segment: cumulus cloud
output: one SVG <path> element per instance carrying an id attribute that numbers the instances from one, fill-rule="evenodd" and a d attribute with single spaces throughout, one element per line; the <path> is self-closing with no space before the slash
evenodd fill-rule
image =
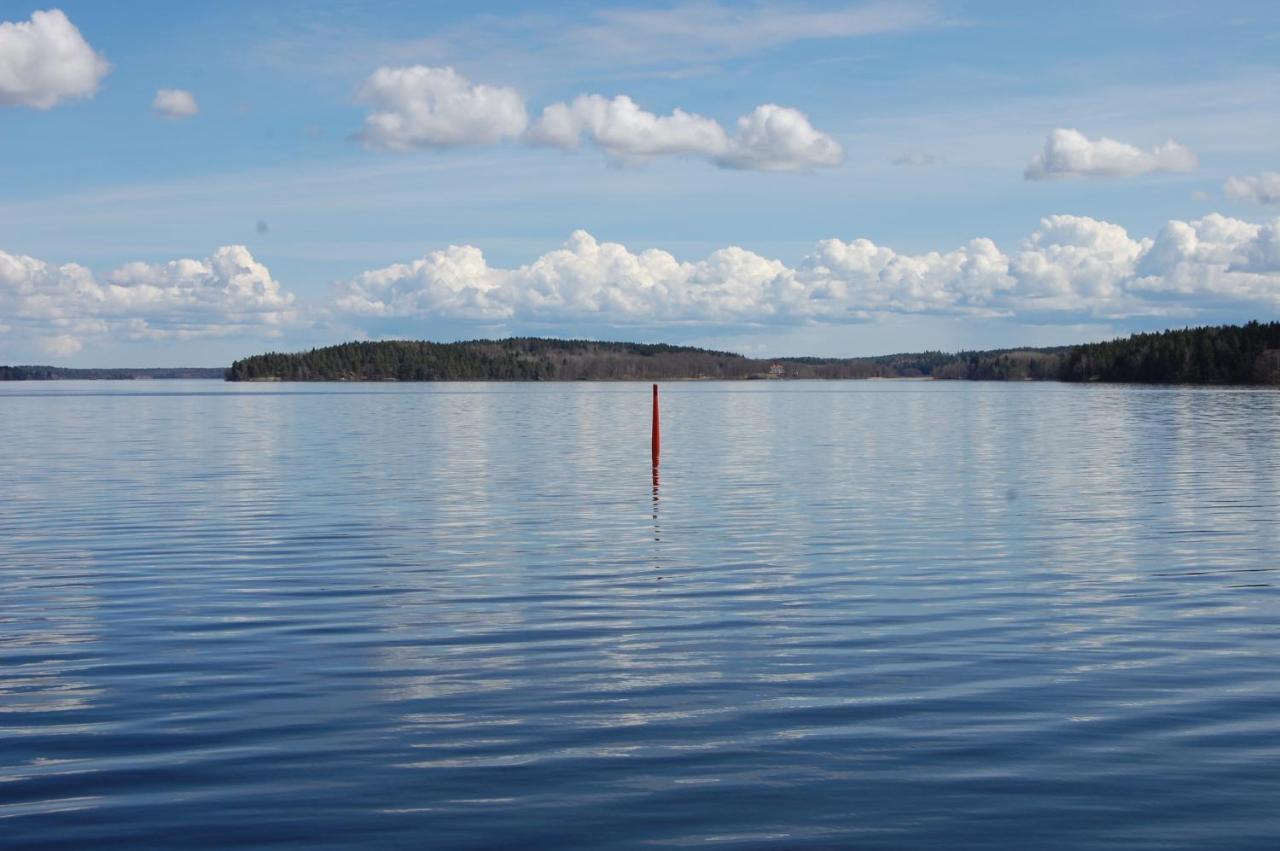
<path id="1" fill-rule="evenodd" d="M 89 269 L 74 263 L 56 266 L 34 258 L 0 251 L 0 312 L 12 326 L 14 335 L 33 338 L 47 353 L 60 356 L 74 354 L 86 343 L 109 337 L 139 340 L 178 339 L 232 335 L 250 332 L 271 334 L 295 319 L 294 296 L 283 288 L 243 245 L 224 246 L 204 260 L 183 259 L 159 264 L 129 263 L 99 280 Z"/>
<path id="2" fill-rule="evenodd" d="M 844 160 L 843 148 L 829 136 L 813 128 L 804 114 L 797 110 L 772 104 L 764 104 L 737 120 L 737 135 L 730 141 L 729 150 L 718 160 L 721 164 L 729 167 L 768 171 L 802 171 L 820 167 L 836 167 Z"/>
<path id="3" fill-rule="evenodd" d="M 666 155 L 690 155 L 703 157 L 723 167 L 770 171 L 799 171 L 839 165 L 843 158 L 843 149 L 829 136 L 813 128 L 803 112 L 767 103 L 737 121 L 737 133 L 732 137 L 713 119 L 678 109 L 664 117 L 642 109 L 629 97 L 622 95 L 609 99 L 599 95 L 583 95 L 568 103 L 556 103 L 545 108 L 527 135 L 531 143 L 569 149 L 581 146 L 584 136 L 619 162 L 639 162 Z"/>
<path id="4" fill-rule="evenodd" d="M 35 11 L 28 22 L 0 22 L 0 104 L 49 109 L 66 99 L 90 97 L 97 92 L 100 82 L 110 69 L 108 62 L 94 50 L 61 10 Z"/>
<path id="5" fill-rule="evenodd" d="M 700 157 L 723 167 L 767 171 L 801 171 L 840 165 L 845 153 L 832 137 L 814 128 L 802 111 L 766 103 L 739 119 L 733 137 L 714 119 L 677 109 L 664 116 L 643 109 L 625 94 L 609 98 L 596 94 L 584 94 L 571 101 L 554 103 L 544 108 L 530 127 L 524 100 L 515 89 L 474 84 L 450 68 L 413 67 L 379 69 L 365 81 L 357 97 L 372 107 L 357 138 L 373 149 L 402 152 L 416 149 L 488 144 L 518 139 L 530 145 L 575 149 L 587 142 L 601 149 L 611 160 L 622 164 L 639 163 L 666 156 L 682 155 Z"/>
<path id="6" fill-rule="evenodd" d="M 1188 302 L 1209 306 L 1249 303 L 1264 304 L 1273 309 L 1280 303 L 1280 220 L 1259 225 L 1211 213 L 1202 219 L 1190 222 L 1171 221 L 1162 228 L 1138 270 L 1140 276 L 1133 284 L 1133 289 L 1149 298 Z"/>
<path id="7" fill-rule="evenodd" d="M 196 99 L 190 91 L 179 89 L 158 89 L 152 104 L 153 111 L 166 118 L 179 119 L 195 116 L 200 112 Z"/>
<path id="8" fill-rule="evenodd" d="M 357 138 L 372 148 L 393 151 L 493 143 L 520 136 L 528 123 L 523 97 L 512 88 L 474 84 L 452 69 L 420 66 L 399 68 L 381 67 L 365 81 L 358 93 L 358 99 L 372 108 Z"/>
<path id="9" fill-rule="evenodd" d="M 621 95 L 610 100 L 598 95 L 581 95 L 569 103 L 556 103 L 546 107 L 528 133 L 531 143 L 570 149 L 579 147 L 584 135 L 611 156 L 623 161 L 644 161 L 657 156 L 677 154 L 695 154 L 714 158 L 725 153 L 729 145 L 726 133 L 715 120 L 677 109 L 667 116 L 660 116 L 642 109 L 629 97 Z"/>
<path id="10" fill-rule="evenodd" d="M 1226 197 L 1236 200 L 1246 200 L 1262 204 L 1280 204 L 1280 172 L 1268 171 L 1256 176 L 1228 177 L 1223 188 Z"/>
<path id="11" fill-rule="evenodd" d="M 1147 151 L 1126 143 L 1107 138 L 1090 139 L 1077 130 L 1060 128 L 1052 131 L 1046 140 L 1043 152 L 1034 156 L 1023 173 L 1027 180 L 1037 180 L 1076 176 L 1107 177 L 1128 177 L 1157 172 L 1190 172 L 1199 165 L 1195 154 L 1172 139 Z"/>
<path id="12" fill-rule="evenodd" d="M 709 324 L 842 323 L 862 321 L 878 312 L 1019 317 L 1028 321 L 1066 321 L 1146 315 L 1184 315 L 1226 304 L 1280 309 L 1280 219 L 1262 226 L 1213 214 L 1192 222 L 1172 221 L 1154 238 L 1135 238 L 1119 225 L 1081 216 L 1047 216 L 1016 249 L 1005 251 L 990 239 L 978 238 L 950 251 L 907 254 L 865 239 L 824 239 L 793 266 L 737 246 L 720 249 L 700 260 L 683 261 L 658 248 L 638 252 L 578 230 L 563 246 L 515 269 L 491 266 L 476 246 L 451 246 L 414 261 L 369 271 L 340 284 L 332 309 L 354 321 L 439 318 L 482 321 L 549 322 L 587 320 L 621 325 L 690 322 Z"/>
<path id="13" fill-rule="evenodd" d="M 344 284 L 335 305 L 339 312 L 375 317 L 438 315 L 464 319 L 557 318 L 605 317 L 612 319 L 641 318 L 653 321 L 732 321 L 753 318 L 771 298 L 785 296 L 789 272 L 783 264 L 737 247 L 723 249 L 696 263 L 682 263 L 665 251 L 651 250 L 635 253 L 618 243 L 600 242 L 584 231 L 576 231 L 565 245 L 516 270 L 490 267 L 479 248 L 455 245 L 413 262 L 367 272 Z"/>
<path id="14" fill-rule="evenodd" d="M 1152 237 L 1135 236 L 1117 224 L 1077 215 L 1045 216 L 1025 238 L 1008 248 L 981 237 L 947 250 L 906 253 L 867 239 L 823 239 L 795 264 L 732 245 L 691 261 L 657 248 L 638 250 L 576 230 L 565 243 L 522 266 L 496 266 L 474 245 L 449 246 L 412 261 L 370 270 L 337 284 L 326 311 L 333 318 L 364 331 L 399 322 L 429 320 L 536 325 L 581 323 L 647 327 L 680 323 L 725 327 L 858 323 L 885 314 L 1006 317 L 1025 322 L 1073 323 L 1141 316 L 1188 316 L 1228 308 L 1272 313 L 1280 309 L 1280 219 L 1254 224 L 1215 213 L 1191 221 L 1170 220 Z M 128 263 L 103 276 L 72 262 L 61 266 L 0 250 L 0 313 L 3 335 L 62 358 L 105 339 L 159 340 L 217 336 L 273 336 L 304 323 L 294 298 L 244 246 L 225 246 L 204 259 Z"/>

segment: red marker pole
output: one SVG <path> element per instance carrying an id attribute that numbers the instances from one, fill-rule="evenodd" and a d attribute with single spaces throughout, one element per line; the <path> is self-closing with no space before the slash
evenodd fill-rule
<path id="1" fill-rule="evenodd" d="M 660 455 L 660 425 L 659 410 L 658 385 L 654 383 L 653 388 L 652 417 L 652 462 L 655 468 L 658 464 Z"/>

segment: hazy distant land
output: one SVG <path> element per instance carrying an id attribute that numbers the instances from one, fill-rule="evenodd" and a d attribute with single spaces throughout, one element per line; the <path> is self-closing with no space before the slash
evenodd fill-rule
<path id="1" fill-rule="evenodd" d="M 945 380 L 1029 380 L 1193 384 L 1280 385 L 1280 322 L 1252 322 L 1242 326 L 1203 327 L 1137 335 L 1109 342 L 1068 346 L 945 353 L 937 351 L 856 358 L 787 357 L 764 359 L 686 346 L 530 338 L 439 343 L 423 341 L 352 342 L 295 353 L 269 353 L 236 360 L 229 368 L 117 369 L 73 369 L 45 366 L 0 366 L 0 380 L 224 378 L 230 381 L 477 381 L 674 380 L 927 378 Z"/>
<path id="2" fill-rule="evenodd" d="M 28 365 L 6 366 L 0 365 L 0 381 L 31 380 L 134 380 L 157 379 L 220 379 L 226 377 L 226 370 L 221 368 L 186 367 L 168 368 L 68 368 L 43 365 Z"/>

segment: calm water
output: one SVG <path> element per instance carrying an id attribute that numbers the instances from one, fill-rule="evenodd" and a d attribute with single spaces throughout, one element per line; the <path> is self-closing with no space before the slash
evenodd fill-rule
<path id="1" fill-rule="evenodd" d="M 401 847 L 1273 847 L 1280 830 L 1280 393 L 1272 391 L 898 382 L 670 384 L 664 390 L 664 455 L 656 491 L 648 454 L 649 385 L 228 385 L 217 382 L 0 384 L 0 845 L 11 847 L 324 846 Z"/>

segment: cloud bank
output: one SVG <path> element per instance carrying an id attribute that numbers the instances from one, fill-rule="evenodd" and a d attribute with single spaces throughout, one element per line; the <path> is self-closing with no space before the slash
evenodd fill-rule
<path id="1" fill-rule="evenodd" d="M 1280 218 L 1263 226 L 1214 214 L 1191 222 L 1171 221 L 1153 238 L 1135 239 L 1117 224 L 1065 214 L 1047 217 L 1016 249 L 1006 252 L 989 239 L 978 238 L 950 251 L 906 254 L 864 239 L 823 239 L 794 267 L 737 246 L 719 249 L 700 261 L 682 261 L 662 249 L 636 251 L 577 230 L 563 246 L 517 268 L 493 267 L 476 246 L 451 246 L 411 262 L 369 271 L 340 284 L 331 310 L 357 324 L 362 320 L 441 318 L 493 322 L 554 322 L 590 320 L 624 326 L 681 322 L 721 325 L 860 322 L 880 313 L 916 313 L 1014 318 L 1034 322 L 1062 322 L 1142 316 L 1188 316 L 1205 309 L 1228 306 L 1280 308 Z"/>
<path id="2" fill-rule="evenodd" d="M 362 85 L 357 98 L 373 108 L 357 138 L 375 150 L 402 152 L 420 149 L 491 144 L 511 140 L 569 150 L 581 147 L 585 139 L 619 164 L 636 164 L 667 156 L 699 156 L 721 167 L 762 171 L 791 172 L 838 166 L 845 156 L 840 145 L 828 135 L 814 128 L 802 111 L 767 103 L 739 118 L 732 136 L 714 119 L 677 109 L 665 117 L 645 110 L 624 94 L 610 99 L 594 93 L 546 106 L 530 127 L 524 100 L 515 89 L 474 84 L 451 68 L 412 67 L 379 69 Z"/>
<path id="3" fill-rule="evenodd" d="M 39 109 L 50 109 L 66 99 L 91 97 L 97 92 L 100 82 L 110 69 L 109 63 L 93 49 L 61 10 L 35 11 L 28 22 L 0 22 L 0 105 L 23 106 Z"/>
<path id="4" fill-rule="evenodd" d="M 1034 156 L 1026 168 L 1023 176 L 1030 181 L 1067 177 L 1129 177 L 1158 172 L 1192 172 L 1198 165 L 1197 157 L 1188 149 L 1172 140 L 1147 151 L 1126 143 L 1107 138 L 1090 139 L 1077 130 L 1060 128 L 1052 131 L 1047 138 L 1042 152 Z"/>
<path id="5" fill-rule="evenodd" d="M 152 104 L 153 111 L 166 118 L 177 119 L 191 117 L 199 114 L 199 107 L 194 96 L 190 91 L 178 89 L 158 89 Z"/>
<path id="6" fill-rule="evenodd" d="M 245 246 L 223 246 L 204 260 L 183 259 L 159 264 L 137 262 L 124 265 L 99 281 L 89 269 L 74 263 L 56 266 L 31 257 L 0 252 L 0 315 L 10 327 L 9 336 L 32 338 L 47 353 L 61 357 L 77 353 L 85 343 L 107 339 L 159 340 L 248 334 L 268 336 L 295 319 L 294 296 L 281 288 L 264 265 L 256 261 Z"/>
<path id="7" fill-rule="evenodd" d="M 661 249 L 637 250 L 576 230 L 564 245 L 515 268 L 491 265 L 478 246 L 449 246 L 412 261 L 373 269 L 337 283 L 328 304 L 304 308 L 244 246 L 223 246 L 206 259 L 127 264 L 101 277 L 75 263 L 58 266 L 0 250 L 0 323 L 4 338 L 63 358 L 99 342 L 236 336 L 263 340 L 315 326 L 308 317 L 355 332 L 413 333 L 414 323 L 438 320 L 530 328 L 575 325 L 657 328 L 681 325 L 726 329 L 767 326 L 842 325 L 907 314 L 1005 319 L 1021 323 L 1072 324 L 1144 317 L 1192 318 L 1220 311 L 1255 314 L 1280 310 L 1280 217 L 1260 225 L 1214 213 L 1192 221 L 1170 220 L 1152 237 L 1136 237 L 1117 224 L 1082 216 L 1050 215 L 1016 245 L 1006 249 L 987 238 L 977 238 L 950 250 L 907 254 L 866 239 L 824 239 L 794 265 L 736 246 L 723 247 L 700 259 L 683 260 Z"/>

